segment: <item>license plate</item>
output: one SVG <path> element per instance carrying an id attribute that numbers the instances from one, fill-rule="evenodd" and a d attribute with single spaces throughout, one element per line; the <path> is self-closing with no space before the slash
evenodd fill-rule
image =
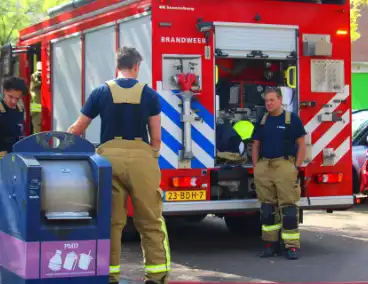
<path id="1" fill-rule="evenodd" d="M 206 200 L 206 191 L 204 190 L 197 190 L 199 191 L 194 190 L 192 191 L 166 191 L 165 194 L 165 201 L 171 202 L 178 201 L 193 201 Z"/>

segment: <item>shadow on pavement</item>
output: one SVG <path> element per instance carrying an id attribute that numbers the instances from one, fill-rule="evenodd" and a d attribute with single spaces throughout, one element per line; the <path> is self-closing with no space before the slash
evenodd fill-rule
<path id="1" fill-rule="evenodd" d="M 261 247 L 260 237 L 233 236 L 227 229 L 222 219 L 209 217 L 197 224 L 178 223 L 174 226 L 169 226 L 169 235 L 172 255 L 173 269 L 170 279 L 171 281 L 234 282 L 333 282 L 356 281 L 367 281 L 366 263 L 368 252 L 368 219 L 362 217 L 366 209 L 354 208 L 350 211 L 339 211 L 335 218 L 333 214 L 314 212 L 305 215 L 305 225 L 301 225 L 302 235 L 302 252 L 300 260 L 290 261 L 281 256 L 268 259 L 259 259 L 258 254 Z M 136 263 L 135 267 L 142 268 L 139 242 L 127 244 L 125 252 L 127 255 L 122 265 L 129 265 L 133 269 L 132 262 Z M 367 224 L 359 226 L 355 224 L 350 224 L 344 220 L 344 225 L 336 228 L 328 223 L 330 218 L 345 219 L 345 213 L 352 218 L 356 212 Z M 317 222 L 326 221 L 325 227 L 312 225 Z M 143 270 L 138 273 L 143 276 Z"/>

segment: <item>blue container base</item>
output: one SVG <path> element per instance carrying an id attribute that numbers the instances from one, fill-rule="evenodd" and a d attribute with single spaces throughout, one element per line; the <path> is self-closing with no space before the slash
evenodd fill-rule
<path id="1" fill-rule="evenodd" d="M 30 279 L 26 280 L 11 272 L 7 270 L 0 266 L 0 284 L 81 284 L 85 283 L 92 284 L 108 284 L 109 276 L 100 276 L 84 277 L 62 278 L 39 279 Z"/>

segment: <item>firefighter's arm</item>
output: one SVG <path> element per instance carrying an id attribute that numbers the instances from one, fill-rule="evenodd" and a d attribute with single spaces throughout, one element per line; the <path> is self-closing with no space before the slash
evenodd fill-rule
<path id="1" fill-rule="evenodd" d="M 148 122 L 148 126 L 150 137 L 150 143 L 152 147 L 154 150 L 159 151 L 161 146 L 161 117 L 159 113 L 158 115 L 152 116 L 149 117 Z"/>
<path id="2" fill-rule="evenodd" d="M 260 141 L 258 140 L 254 140 L 252 146 L 252 157 L 253 167 L 255 167 L 258 161 L 259 157 Z"/>
<path id="3" fill-rule="evenodd" d="M 67 132 L 72 134 L 80 136 L 81 135 L 85 132 L 92 120 L 92 119 L 83 114 L 80 114 L 80 115 L 76 121 L 68 128 Z"/>
<path id="4" fill-rule="evenodd" d="M 303 163 L 305 159 L 306 155 L 306 148 L 305 135 L 307 134 L 303 124 L 299 116 L 295 115 L 294 116 L 292 120 L 293 127 L 292 129 L 294 133 L 295 140 L 298 146 L 298 150 L 297 150 L 295 166 L 299 169 Z"/>
<path id="5" fill-rule="evenodd" d="M 77 120 L 68 128 L 67 132 L 71 133 L 72 134 L 80 136 L 81 135 L 85 132 L 88 127 L 93 119 L 99 115 L 98 101 L 101 94 L 102 94 L 103 96 L 105 91 L 103 87 L 99 87 L 99 88 L 94 89 L 86 101 L 81 110 L 81 112 Z"/>
<path id="6" fill-rule="evenodd" d="M 306 147 L 305 136 L 302 136 L 296 140 L 297 145 L 298 143 L 298 148 L 295 165 L 298 169 L 302 165 L 304 160 L 305 160 L 306 154 Z"/>
<path id="7" fill-rule="evenodd" d="M 161 146 L 161 114 L 160 116 L 161 110 L 161 106 L 158 95 L 153 89 L 149 88 L 145 88 L 145 91 L 148 96 L 150 96 L 150 115 L 148 119 L 148 129 L 150 137 L 150 143 L 152 147 L 155 151 L 159 151 Z"/>

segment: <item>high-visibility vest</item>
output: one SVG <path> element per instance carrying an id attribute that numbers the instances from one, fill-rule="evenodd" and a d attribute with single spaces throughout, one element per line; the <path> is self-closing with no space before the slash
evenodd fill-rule
<path id="1" fill-rule="evenodd" d="M 242 140 L 246 140 L 251 138 L 254 128 L 254 124 L 247 120 L 241 120 L 243 121 L 238 121 L 233 127 L 234 129 L 238 134 L 241 138 Z"/>

